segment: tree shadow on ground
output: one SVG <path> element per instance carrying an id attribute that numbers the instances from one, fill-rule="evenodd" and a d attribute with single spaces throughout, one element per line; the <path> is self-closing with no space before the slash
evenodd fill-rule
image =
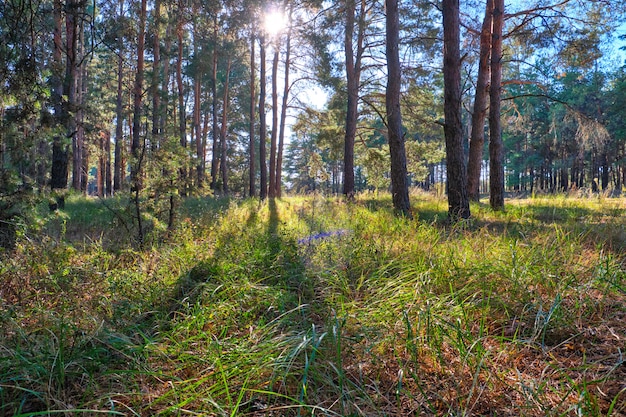
<path id="1" fill-rule="evenodd" d="M 261 204 L 257 210 L 251 209 L 242 227 L 219 238 L 212 256 L 195 264 L 189 271 L 180 277 L 173 291 L 171 305 L 172 311 L 178 310 L 182 304 L 187 305 L 202 301 L 203 294 L 207 288 L 211 289 L 221 285 L 235 286 L 239 284 L 252 283 L 258 286 L 266 286 L 285 291 L 287 299 L 278 311 L 297 307 L 298 303 L 311 297 L 310 287 L 305 271 L 305 266 L 298 252 L 297 240 L 280 230 L 281 219 L 275 199 L 269 199 L 266 204 L 268 212 L 266 218 L 258 212 L 265 209 Z M 266 319 L 274 319 L 274 312 Z"/>

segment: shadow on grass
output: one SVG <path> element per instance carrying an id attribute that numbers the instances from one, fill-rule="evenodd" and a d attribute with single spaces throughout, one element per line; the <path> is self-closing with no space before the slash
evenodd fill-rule
<path id="1" fill-rule="evenodd" d="M 280 230 L 281 221 L 275 199 L 269 199 L 264 207 L 262 202 L 258 210 L 251 209 L 243 225 L 238 225 L 219 237 L 212 256 L 205 260 L 200 261 L 187 273 L 180 277 L 174 292 L 172 307 L 191 304 L 201 302 L 204 290 L 209 289 L 214 290 L 220 286 L 242 287 L 251 286 L 270 287 L 275 290 L 284 292 L 284 304 L 277 310 L 282 313 L 291 308 L 295 308 L 308 292 L 306 281 L 305 266 L 300 258 L 296 240 Z M 266 206 L 268 211 L 267 217 L 260 215 L 259 210 L 264 210 Z M 272 311 L 268 319 L 273 319 L 276 312 Z"/>

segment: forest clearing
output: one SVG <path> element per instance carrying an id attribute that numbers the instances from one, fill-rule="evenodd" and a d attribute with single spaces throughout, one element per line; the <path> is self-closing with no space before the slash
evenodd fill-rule
<path id="1" fill-rule="evenodd" d="M 154 218 L 143 248 L 138 248 L 122 225 L 124 200 L 68 196 L 65 209 L 51 213 L 42 205 L 28 227 L 20 232 L 15 250 L 0 254 L 0 303 L 0 415 L 67 415 L 348 416 L 467 415 L 530 416 L 618 416 L 626 414 L 626 257 L 625 198 L 551 196 L 507 200 L 507 211 L 492 211 L 485 203 L 472 203 L 472 219 L 449 224 L 446 199 L 422 192 L 412 195 L 413 219 L 395 216 L 390 194 L 360 193 L 353 202 L 323 196 L 289 197 L 264 201 L 188 198 L 181 207 L 176 228 L 169 231 Z"/>
<path id="2" fill-rule="evenodd" d="M 444 0 L 438 1 L 356 0 L 6 0 L 0 6 L 0 416 L 481 416 L 626 416 L 626 79 L 626 3 L 622 0 Z"/>

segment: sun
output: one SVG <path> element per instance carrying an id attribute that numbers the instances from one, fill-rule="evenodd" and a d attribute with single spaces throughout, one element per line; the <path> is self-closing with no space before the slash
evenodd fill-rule
<path id="1" fill-rule="evenodd" d="M 283 31 L 287 25 L 287 19 L 283 12 L 276 9 L 272 9 L 265 13 L 264 20 L 264 27 L 267 34 L 273 37 L 277 35 Z"/>

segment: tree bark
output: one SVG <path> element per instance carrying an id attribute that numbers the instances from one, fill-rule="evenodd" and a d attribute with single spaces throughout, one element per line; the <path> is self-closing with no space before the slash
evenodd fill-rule
<path id="1" fill-rule="evenodd" d="M 118 44 L 118 58 L 117 81 L 116 114 L 116 127 L 114 151 L 114 174 L 113 183 L 114 191 L 120 191 L 123 187 L 125 169 L 123 165 L 123 154 L 124 148 L 123 125 L 124 121 L 123 106 L 123 65 L 124 45 L 123 40 L 120 36 Z M 123 10 L 124 0 L 119 0 L 119 6 L 120 8 L 119 15 L 120 20 L 123 16 Z"/>
<path id="2" fill-rule="evenodd" d="M 194 19 L 193 31 L 194 29 L 194 54 L 196 61 L 194 80 L 194 100 L 193 121 L 196 145 L 196 153 L 197 161 L 196 165 L 197 187 L 202 188 L 204 181 L 205 161 L 206 153 L 203 144 L 202 136 L 201 115 L 201 96 L 202 92 L 201 88 L 203 71 L 203 65 L 201 64 L 199 43 L 200 43 L 197 25 Z"/>
<path id="3" fill-rule="evenodd" d="M 229 194 L 228 178 L 227 155 L 228 148 L 227 139 L 228 128 L 227 127 L 227 121 L 229 105 L 229 85 L 231 65 L 232 63 L 230 56 L 227 61 L 226 75 L 224 85 L 221 127 L 220 135 L 221 155 L 221 160 L 220 167 L 222 182 L 222 190 L 225 195 Z"/>
<path id="4" fill-rule="evenodd" d="M 444 60 L 443 70 L 444 76 L 444 109 L 445 121 L 444 130 L 446 145 L 447 187 L 448 195 L 448 214 L 451 221 L 470 217 L 470 210 L 467 189 L 466 167 L 464 163 L 463 136 L 461 116 L 461 91 L 460 72 L 461 68 L 460 47 L 460 29 L 459 0 L 443 0 Z"/>
<path id="5" fill-rule="evenodd" d="M 161 106 L 162 112 L 159 121 L 159 132 L 163 141 L 164 139 L 164 134 L 168 116 L 169 101 L 170 93 L 169 95 L 170 83 L 170 55 L 172 40 L 172 22 L 170 18 L 167 21 L 164 43 L 164 47 L 160 54 L 163 58 L 159 59 L 163 62 L 163 74 L 161 86 L 162 100 Z M 168 10 L 168 16 L 171 11 Z"/>
<path id="6" fill-rule="evenodd" d="M 137 63 L 133 93 L 133 127 L 131 147 L 131 152 L 133 159 L 131 174 L 132 187 L 138 192 L 141 187 L 141 163 L 142 152 L 141 129 L 142 106 L 144 71 L 145 32 L 146 12 L 147 0 L 142 0 L 141 5 L 139 27 L 137 42 Z"/>
<path id="7" fill-rule="evenodd" d="M 82 147 L 79 147 L 77 139 L 77 121 L 76 117 L 77 107 L 77 94 L 78 64 L 77 55 L 78 33 L 78 16 L 80 5 L 77 0 L 69 0 L 66 5 L 66 69 L 64 89 L 64 95 L 67 99 L 66 112 L 64 116 L 66 123 L 67 138 L 71 138 L 72 148 L 72 188 L 76 190 L 80 190 L 80 170 L 82 166 Z"/>
<path id="8" fill-rule="evenodd" d="M 267 132 L 265 106 L 266 94 L 266 60 L 265 37 L 261 36 L 259 40 L 260 48 L 260 84 L 259 107 L 259 149 L 260 171 L 260 196 L 261 200 L 266 199 L 268 190 L 266 154 L 266 142 Z"/>
<path id="9" fill-rule="evenodd" d="M 217 85 L 218 55 L 218 26 L 217 17 L 214 18 L 213 43 L 212 70 L 211 76 L 212 78 L 211 84 L 212 96 L 212 150 L 211 177 L 211 189 L 215 191 L 217 187 L 219 160 L 219 155 L 218 151 L 219 139 L 218 108 Z"/>
<path id="10" fill-rule="evenodd" d="M 84 121 L 84 98 L 87 94 L 87 71 L 85 65 L 80 64 L 78 71 L 77 88 L 77 109 L 76 113 L 77 123 L 77 131 L 76 135 L 78 147 L 81 150 L 80 155 L 80 189 L 83 194 L 87 194 L 88 190 L 89 174 L 89 149 L 85 141 L 86 139 Z M 84 35 L 84 20 L 82 17 L 79 24 L 78 51 L 77 58 L 81 64 L 85 58 Z"/>
<path id="11" fill-rule="evenodd" d="M 104 151 L 104 172 L 105 180 L 104 178 L 105 186 L 105 196 L 111 197 L 112 195 L 111 154 L 111 139 L 109 130 L 105 130 L 104 134 L 105 136 Z"/>
<path id="12" fill-rule="evenodd" d="M 99 133 L 98 142 L 98 167 L 96 172 L 97 194 L 98 197 L 104 197 L 106 192 L 106 172 L 105 174 L 106 166 L 106 148 L 105 139 L 108 140 L 108 138 L 104 131 Z"/>
<path id="13" fill-rule="evenodd" d="M 386 104 L 388 137 L 391 161 L 391 181 L 393 205 L 397 213 L 406 216 L 411 216 L 410 207 L 406 161 L 406 155 L 400 104 L 401 74 L 399 55 L 399 23 L 398 0 L 386 0 L 386 51 L 388 72 L 386 94 Z"/>
<path id="14" fill-rule="evenodd" d="M 486 0 L 485 13 L 482 25 L 480 37 L 480 47 L 479 64 L 472 118 L 472 124 L 470 140 L 468 165 L 467 170 L 468 194 L 470 201 L 479 201 L 480 197 L 480 179 L 484 144 L 485 122 L 487 114 L 488 104 L 490 71 L 489 60 L 491 49 L 491 40 L 493 0 Z"/>
<path id="15" fill-rule="evenodd" d="M 270 199 L 276 197 L 276 155 L 277 147 L 278 125 L 278 97 L 277 93 L 278 87 L 277 81 L 279 57 L 279 41 L 276 39 L 274 46 L 275 49 L 272 64 L 272 128 L 270 140 L 269 180 L 269 189 L 268 191 Z"/>
<path id="16" fill-rule="evenodd" d="M 502 139 L 500 114 L 501 110 L 502 60 L 502 38 L 504 11 L 504 0 L 494 0 L 493 15 L 492 45 L 491 60 L 491 76 L 490 97 L 489 120 L 490 141 L 489 144 L 490 166 L 490 206 L 495 210 L 504 210 L 504 152 Z"/>
<path id="17" fill-rule="evenodd" d="M 161 106 L 159 86 L 161 65 L 160 59 L 160 39 L 161 17 L 161 0 L 155 0 L 154 9 L 154 20 L 153 43 L 153 70 L 151 83 L 152 103 L 152 135 L 153 147 L 159 147 L 161 144 Z"/>
<path id="18" fill-rule="evenodd" d="M 179 15 L 176 29 L 177 35 L 178 51 L 176 65 L 176 76 L 178 99 L 179 127 L 178 125 L 179 135 L 179 144 L 183 149 L 187 148 L 186 115 L 186 111 L 184 103 L 184 88 L 182 72 L 183 52 L 184 48 L 183 39 L 183 11 L 184 7 L 183 2 L 179 0 L 178 7 L 179 7 L 178 11 Z M 187 192 L 187 162 L 185 157 L 185 161 L 182 165 L 179 171 L 181 179 L 182 185 L 181 195 L 185 196 Z"/>
<path id="19" fill-rule="evenodd" d="M 255 63 L 255 38 L 252 33 L 250 36 L 250 112 L 249 119 L 250 117 L 249 128 L 249 196 L 254 197 L 256 193 L 255 181 L 256 177 L 255 158 L 255 140 L 254 142 L 255 134 L 255 107 L 256 109 L 255 101 L 256 95 L 255 91 L 256 79 L 255 70 L 256 72 Z"/>
<path id="20" fill-rule="evenodd" d="M 293 12 L 293 3 L 291 3 L 289 11 L 289 15 L 287 20 L 290 25 L 287 31 L 285 50 L 284 84 L 282 100 L 278 141 L 275 182 L 276 197 L 281 197 L 282 193 L 282 168 L 284 141 L 286 120 L 287 115 L 290 86 L 289 78 L 291 59 L 291 42 L 292 28 L 291 24 Z"/>
<path id="21" fill-rule="evenodd" d="M 52 81 L 52 97 L 57 123 L 63 127 L 66 123 L 66 109 L 62 102 L 63 92 L 63 65 L 62 52 L 64 48 L 62 44 L 62 7 L 61 0 L 55 0 L 53 9 L 54 31 L 54 48 L 53 55 L 54 71 Z M 68 150 L 64 140 L 58 133 L 53 140 L 51 174 L 51 190 L 57 190 L 66 189 L 68 181 Z M 59 202 L 61 206 L 63 202 Z"/>

